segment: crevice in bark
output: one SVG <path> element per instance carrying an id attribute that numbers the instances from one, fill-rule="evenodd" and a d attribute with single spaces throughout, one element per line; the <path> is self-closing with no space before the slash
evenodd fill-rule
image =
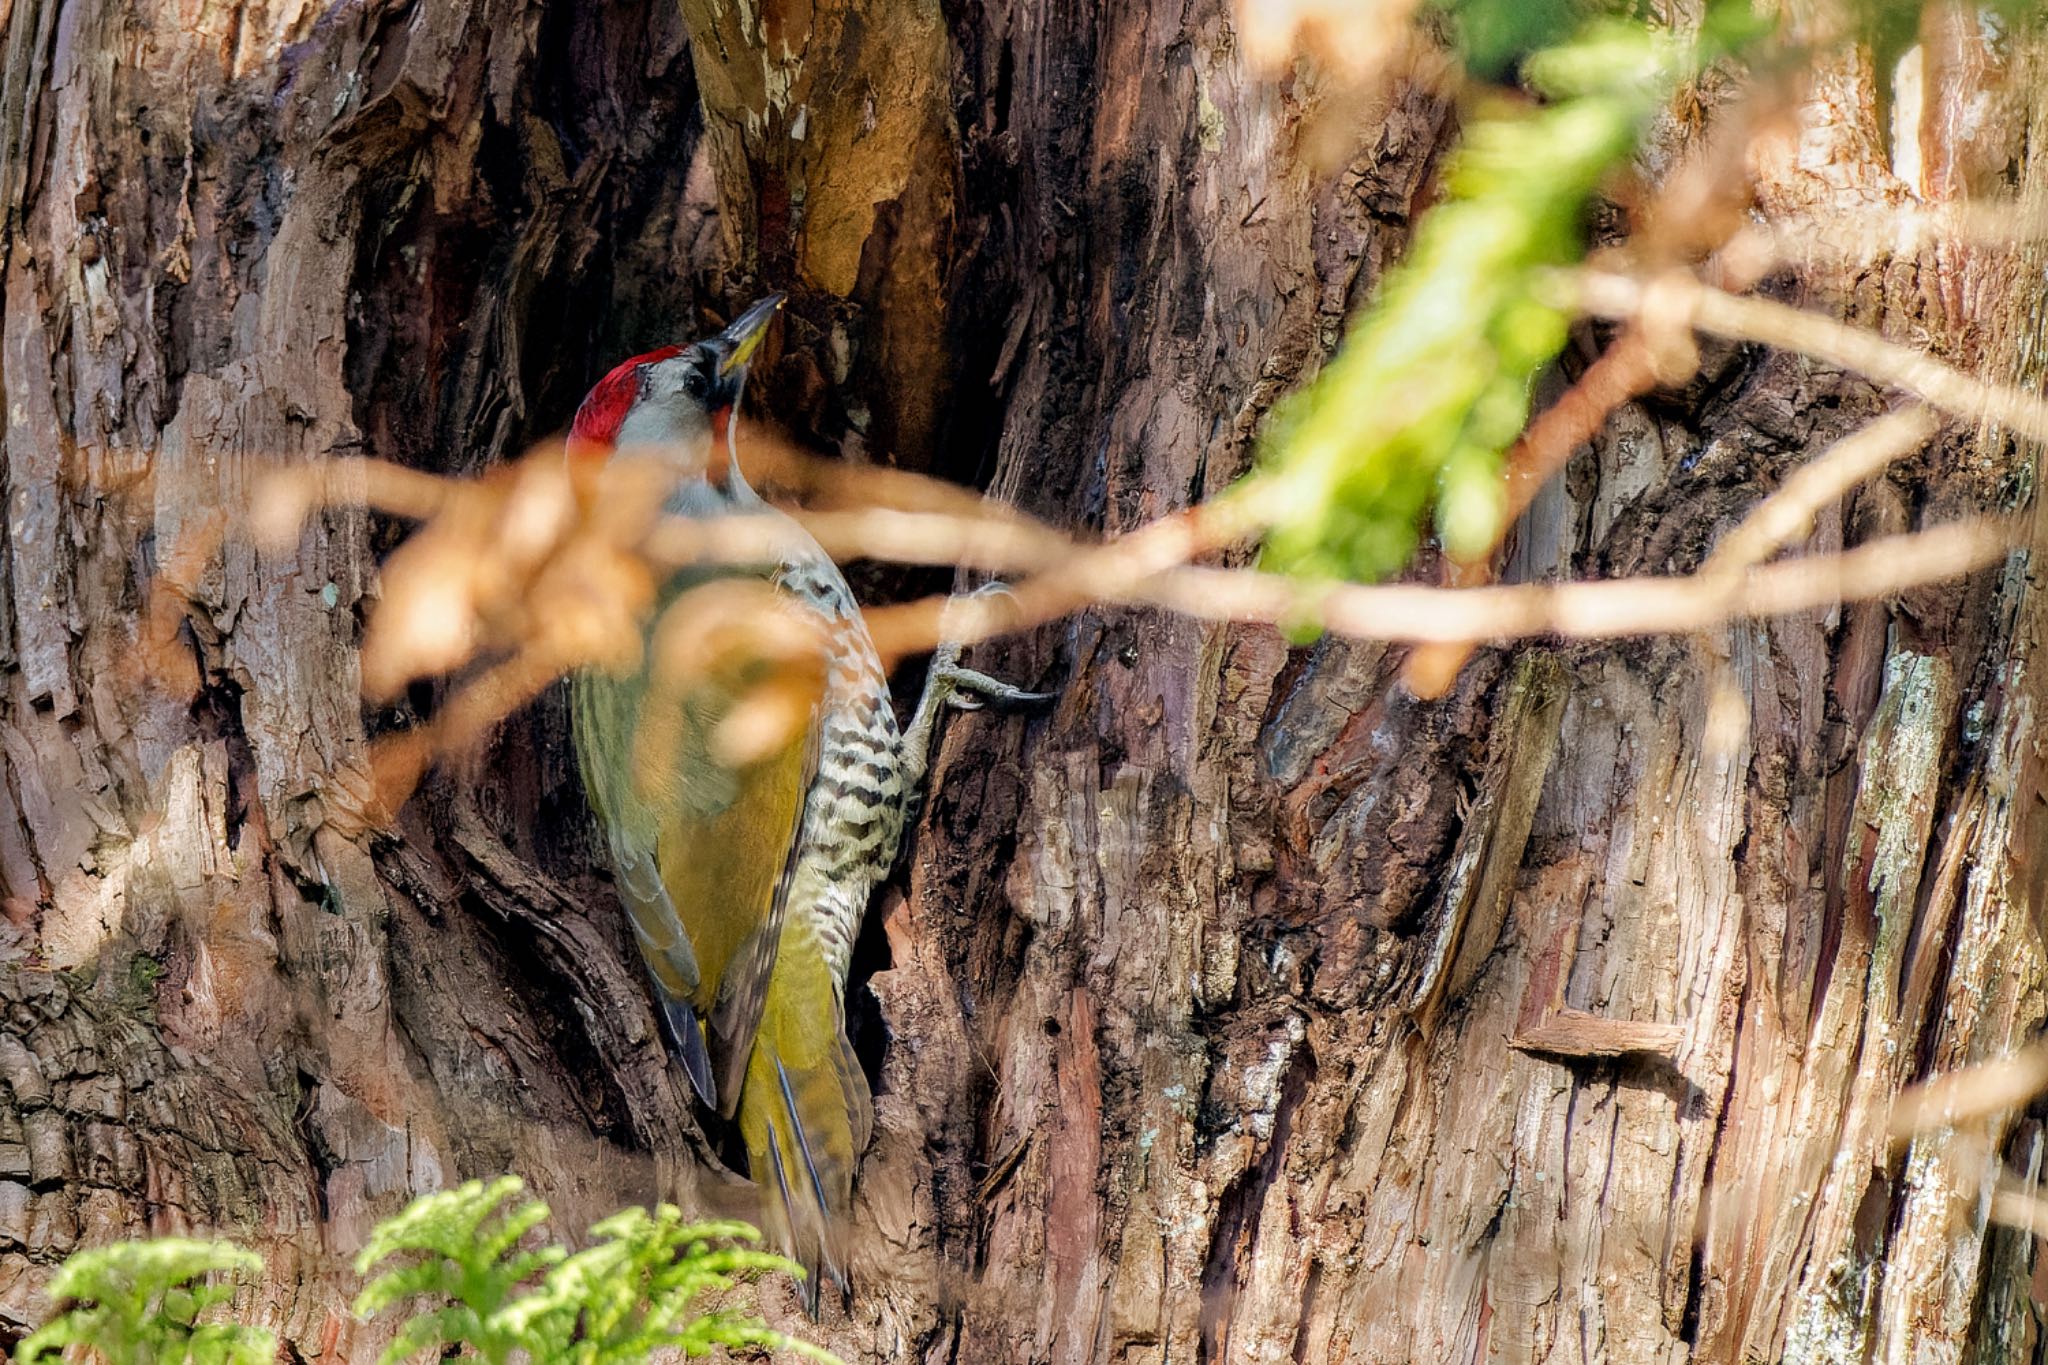
<path id="1" fill-rule="evenodd" d="M 847 989 L 849 1036 L 873 1094 L 883 1094 L 883 1064 L 890 1041 L 886 1022 L 868 984 L 874 975 L 891 969 L 894 965 L 880 914 L 871 913 L 864 918 L 855 943 Z"/>
<path id="2" fill-rule="evenodd" d="M 327 1197 L 327 1182 L 339 1168 L 322 1135 L 312 1122 L 320 1079 L 301 1067 L 295 1074 L 301 1097 L 293 1114 L 292 1127 L 308 1158 L 308 1190 L 316 1215 L 324 1222 L 333 1215 Z"/>
<path id="3" fill-rule="evenodd" d="M 1240 1263 L 1256 1251 L 1269 1194 L 1282 1173 L 1298 1110 L 1317 1072 L 1316 1060 L 1310 1047 L 1297 1046 L 1277 1087 L 1278 1100 L 1271 1114 L 1270 1135 L 1257 1162 L 1247 1167 L 1219 1197 L 1214 1225 L 1201 1276 L 1201 1334 L 1197 1361 L 1205 1365 L 1219 1365 L 1234 1358 L 1229 1351 L 1235 1301 L 1241 1286 Z"/>

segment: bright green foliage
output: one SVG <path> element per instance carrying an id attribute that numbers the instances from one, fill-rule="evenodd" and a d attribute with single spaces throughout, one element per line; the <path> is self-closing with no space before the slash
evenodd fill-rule
<path id="1" fill-rule="evenodd" d="M 487 1184 L 477 1181 L 421 1197 L 395 1217 L 379 1225 L 355 1261 L 361 1275 L 393 1257 L 410 1256 L 404 1263 L 377 1276 L 359 1294 L 354 1311 L 365 1317 L 417 1298 L 433 1305 L 414 1314 L 381 1359 L 387 1365 L 443 1343 L 469 1342 L 488 1361 L 507 1361 L 518 1344 L 500 1319 L 520 1283 L 563 1260 L 567 1252 L 556 1246 L 520 1251 L 518 1243 L 549 1216 L 547 1206 L 530 1200 L 508 1210 L 502 1207 L 525 1188 L 517 1177 L 506 1176 Z"/>
<path id="2" fill-rule="evenodd" d="M 692 1314 L 692 1302 L 700 1295 L 722 1293 L 766 1271 L 802 1275 L 801 1266 L 744 1245 L 760 1235 L 744 1222 L 687 1223 L 672 1205 L 622 1211 L 591 1229 L 595 1245 L 573 1255 L 560 1245 L 525 1245 L 550 1214 L 544 1203 L 521 1199 L 523 1182 L 508 1177 L 424 1196 L 376 1229 L 355 1263 L 359 1274 L 386 1266 L 360 1293 L 354 1309 L 365 1317 L 397 1307 L 412 1310 L 380 1365 L 466 1346 L 484 1362 L 541 1365 L 631 1365 L 662 1349 L 700 1358 L 722 1347 L 786 1352 L 837 1365 L 832 1354 L 771 1329 L 754 1317 L 728 1309 Z M 49 1292 L 73 1306 L 20 1344 L 15 1365 L 53 1365 L 72 1347 L 115 1365 L 270 1365 L 276 1354 L 275 1335 L 262 1329 L 197 1321 L 204 1312 L 232 1297 L 233 1285 L 205 1276 L 261 1270 L 262 1258 L 226 1243 L 165 1239 L 77 1252 L 58 1270 Z"/>
<path id="3" fill-rule="evenodd" d="M 112 1365 L 267 1365 L 275 1358 L 275 1337 L 267 1330 L 231 1324 L 199 1322 L 203 1313 L 233 1297 L 232 1273 L 260 1271 L 262 1258 L 226 1243 L 167 1238 L 116 1245 L 77 1253 L 66 1261 L 49 1285 L 52 1298 L 71 1306 L 19 1344 L 13 1356 L 18 1365 L 58 1361 L 68 1347 L 84 1347 Z"/>
<path id="4" fill-rule="evenodd" d="M 532 1361 L 536 1365 L 623 1365 L 665 1348 L 700 1357 L 721 1346 L 780 1348 L 829 1362 L 830 1354 L 771 1330 L 752 1317 L 723 1310 L 692 1316 L 689 1306 L 699 1294 L 720 1292 L 763 1271 L 803 1272 L 792 1261 L 731 1244 L 759 1236 L 742 1223 L 685 1224 L 674 1206 L 625 1210 L 591 1229 L 597 1244 L 573 1255 L 557 1245 L 521 1250 L 522 1240 L 549 1216 L 538 1201 L 513 1202 L 524 1184 L 508 1177 L 424 1197 L 378 1229 L 356 1261 L 359 1273 L 393 1261 L 359 1296 L 355 1310 L 364 1317 L 404 1304 L 414 1310 L 381 1362 L 390 1365 L 425 1351 L 468 1344 L 486 1362 Z"/>
<path id="5" fill-rule="evenodd" d="M 624 1210 L 592 1228 L 599 1242 L 550 1269 L 538 1288 L 507 1307 L 503 1319 L 536 1360 L 578 1365 L 614 1365 L 641 1360 L 657 1348 L 680 1348 L 688 1357 L 708 1354 L 715 1346 L 785 1348 L 816 1360 L 833 1361 L 831 1354 L 778 1333 L 743 1315 L 719 1310 L 692 1318 L 689 1305 L 700 1294 L 725 1291 L 738 1279 L 776 1270 L 801 1275 L 801 1268 L 785 1258 L 731 1244 L 759 1239 L 756 1230 L 741 1222 L 685 1224 L 675 1206 L 663 1204 L 651 1216 L 642 1208 Z"/>
<path id="6" fill-rule="evenodd" d="M 1570 0 L 1438 0 L 1438 6 L 1451 16 L 1460 51 L 1469 70 L 1491 80 L 1510 74 L 1517 59 L 1526 53 L 1566 40 L 1579 20 L 1578 9 Z"/>
<path id="7" fill-rule="evenodd" d="M 1915 41 L 1923 18 L 1933 6 L 1931 0 L 1851 0 L 1844 15 L 1856 37 L 1872 47 L 1878 71 L 1886 72 L 1898 53 Z M 2023 23 L 2041 13 L 2037 0 L 1982 0 L 1971 8 L 1971 23 L 1982 24 L 1994 20 L 1993 33 L 2002 33 L 2008 26 Z"/>
<path id="8" fill-rule="evenodd" d="M 1520 63 L 1522 82 L 1539 100 L 1490 94 L 1476 99 L 1446 176 L 1446 200 L 1420 220 L 1407 258 L 1392 269 L 1316 381 L 1278 406 L 1262 437 L 1262 464 L 1242 493 L 1267 525 L 1266 566 L 1307 577 L 1372 580 L 1401 569 L 1413 554 L 1423 511 L 1436 507 L 1436 529 L 1450 556 L 1475 558 L 1498 539 L 1505 505 L 1500 458 L 1526 425 L 1533 379 L 1564 347 L 1568 315 L 1544 289 L 1544 275 L 1581 259 L 1585 213 L 1600 185 L 1631 157 L 1644 129 L 1680 82 L 1721 55 L 1785 56 L 1758 41 L 1775 29 L 1749 0 L 1710 0 L 1695 38 L 1686 42 L 1641 18 L 1586 18 L 1574 0 L 1435 0 L 1451 21 L 1470 71 L 1492 77 Z M 1922 0 L 1852 0 L 1850 23 L 1872 43 L 1909 41 L 1921 19 Z M 1995 0 L 1992 7 L 2013 19 L 2029 0 Z"/>
<path id="9" fill-rule="evenodd" d="M 1242 490 L 1271 529 L 1266 546 L 1267 567 L 1311 577 L 1374 579 L 1399 569 L 1413 553 L 1422 512 L 1433 502 L 1443 545 L 1456 558 L 1481 554 L 1497 540 L 1504 511 L 1502 456 L 1527 421 L 1531 383 L 1565 344 L 1568 316 L 1544 285 L 1548 273 L 1581 259 L 1585 214 L 1601 183 L 1632 156 L 1642 132 L 1682 80 L 1719 56 L 1757 50 L 1770 25 L 1747 0 L 1711 0 L 1693 39 L 1618 17 L 1575 20 L 1561 0 L 1437 0 L 1450 12 L 1474 66 L 1513 58 L 1529 40 L 1552 41 L 1570 25 L 1573 37 L 1530 52 L 1520 63 L 1522 82 L 1539 100 L 1489 93 L 1472 101 L 1464 139 L 1447 166 L 1446 199 L 1421 219 L 1407 257 L 1387 275 L 1370 306 L 1355 320 L 1337 354 L 1313 382 L 1278 406 L 1261 439 L 1261 468 Z"/>
<path id="10" fill-rule="evenodd" d="M 1468 71 L 1488 81 L 1509 77 L 1520 60 L 1534 51 L 1567 42 L 1588 8 L 1578 0 L 1432 0 L 1433 7 L 1448 15 L 1460 54 Z M 1924 16 L 1933 7 L 1933 0 L 1850 0 L 1829 10 L 1829 17 L 1844 21 L 1849 33 L 1872 48 L 1879 72 L 1889 71 L 1892 59 L 1915 39 Z M 2020 23 L 2039 10 L 2038 0 L 1982 0 L 1972 7 L 1972 22 L 1982 23 L 1994 17 L 2000 26 Z M 1755 15 L 1738 13 L 1725 4 L 1708 16 L 1709 27 L 1719 26 L 1721 38 L 1738 26 L 1762 33 L 1768 26 Z M 1656 9 L 1642 0 L 1632 1 L 1633 17 L 1649 21 Z"/>
<path id="11" fill-rule="evenodd" d="M 1280 517 L 1266 545 L 1269 566 L 1305 575 L 1373 579 L 1398 569 L 1413 552 L 1419 515 L 1434 498 L 1439 529 L 1452 554 L 1477 554 L 1494 541 L 1502 514 L 1501 455 L 1526 423 L 1530 382 L 1564 345 L 1567 317 L 1538 291 L 1543 271 L 1578 259 L 1585 206 L 1601 182 L 1634 148 L 1639 131 L 1692 59 L 1673 39 L 1630 24 L 1601 23 L 1588 28 L 1578 42 L 1532 56 L 1524 74 L 1554 101 L 1539 108 L 1497 100 L 1479 107 L 1447 172 L 1447 200 L 1421 220 L 1411 249 L 1316 381 L 1277 408 L 1264 436 L 1261 503 Z"/>
<path id="12" fill-rule="evenodd" d="M 1261 437 L 1261 467 L 1240 491 L 1269 527 L 1265 565 L 1306 577 L 1375 579 L 1400 569 L 1414 552 L 1423 512 L 1434 504 L 1437 534 L 1452 557 L 1483 554 L 1498 538 L 1505 509 L 1501 458 L 1527 422 L 1531 384 L 1563 347 L 1569 316 L 1543 285 L 1547 274 L 1582 258 L 1584 215 L 1603 181 L 1629 159 L 1654 115 L 1681 81 L 1721 56 L 1745 55 L 1766 63 L 1785 60 L 1789 50 L 1761 42 L 1777 30 L 1750 0 L 1710 0 L 1690 41 L 1652 24 L 1639 0 L 1634 18 L 1588 17 L 1578 0 L 1431 0 L 1448 17 L 1469 71 L 1492 79 L 1516 68 L 1535 101 L 1491 92 L 1471 102 L 1463 141 L 1448 164 L 1445 200 L 1421 219 L 1406 258 L 1389 273 L 1323 373 L 1277 408 Z M 1884 68 L 1918 30 L 1927 0 L 1850 0 L 1845 16 Z M 1989 8 L 2015 23 L 2035 0 L 1993 0 Z"/>

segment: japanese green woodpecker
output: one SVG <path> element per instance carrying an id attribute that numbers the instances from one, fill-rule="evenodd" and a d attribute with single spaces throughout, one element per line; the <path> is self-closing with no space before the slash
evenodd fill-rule
<path id="1" fill-rule="evenodd" d="M 873 1125 L 869 1087 L 845 1031 L 844 997 L 855 939 L 872 891 L 894 863 L 908 802 L 922 782 L 933 725 L 941 707 L 1040 700 L 956 665 L 957 651 L 941 650 L 910 726 L 900 732 L 881 662 L 844 576 L 813 540 L 789 523 L 779 563 L 684 570 L 665 586 L 656 611 L 717 576 L 765 578 L 791 610 L 810 613 L 827 646 L 823 693 L 801 733 L 766 758 L 730 766 L 716 758 L 710 731 L 735 699 L 697 688 L 685 699 L 652 684 L 649 661 L 625 677 L 586 670 L 573 680 L 573 731 L 587 794 L 608 840 L 613 876 L 644 957 L 672 1051 L 704 1106 L 738 1122 L 770 1236 L 807 1267 L 806 1302 L 815 1315 L 821 1274 L 848 1292 L 845 1223 L 856 1167 Z M 623 362 L 597 383 L 576 413 L 569 443 L 571 460 L 605 460 L 624 450 L 662 460 L 670 515 L 776 517 L 740 472 L 733 422 L 748 366 L 782 301 L 779 294 L 754 305 L 721 334 L 688 346 L 670 346 Z M 645 726 L 648 709 L 666 705 L 682 712 Z"/>

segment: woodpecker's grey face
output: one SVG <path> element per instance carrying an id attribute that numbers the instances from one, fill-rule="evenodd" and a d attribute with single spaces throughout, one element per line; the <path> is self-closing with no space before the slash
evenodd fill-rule
<path id="1" fill-rule="evenodd" d="M 737 386 L 720 378 L 716 356 L 701 342 L 668 359 L 643 365 L 638 374 L 638 395 L 618 428 L 616 443 L 621 450 L 636 448 L 695 469 L 703 468 L 714 432 L 713 412 L 730 407 L 736 392 L 728 396 L 721 391 Z"/>

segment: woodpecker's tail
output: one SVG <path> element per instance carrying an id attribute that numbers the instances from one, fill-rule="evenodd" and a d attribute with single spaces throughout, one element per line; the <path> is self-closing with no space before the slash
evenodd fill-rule
<path id="1" fill-rule="evenodd" d="M 855 1168 L 872 1130 L 872 1104 L 865 1078 L 836 1014 L 787 1019 L 771 999 L 751 1056 L 739 1108 L 739 1123 L 748 1148 L 752 1176 L 762 1193 L 765 1233 L 788 1255 L 806 1268 L 803 1290 L 807 1312 L 817 1318 L 823 1281 L 830 1279 L 843 1299 L 849 1295 L 847 1217 Z"/>

